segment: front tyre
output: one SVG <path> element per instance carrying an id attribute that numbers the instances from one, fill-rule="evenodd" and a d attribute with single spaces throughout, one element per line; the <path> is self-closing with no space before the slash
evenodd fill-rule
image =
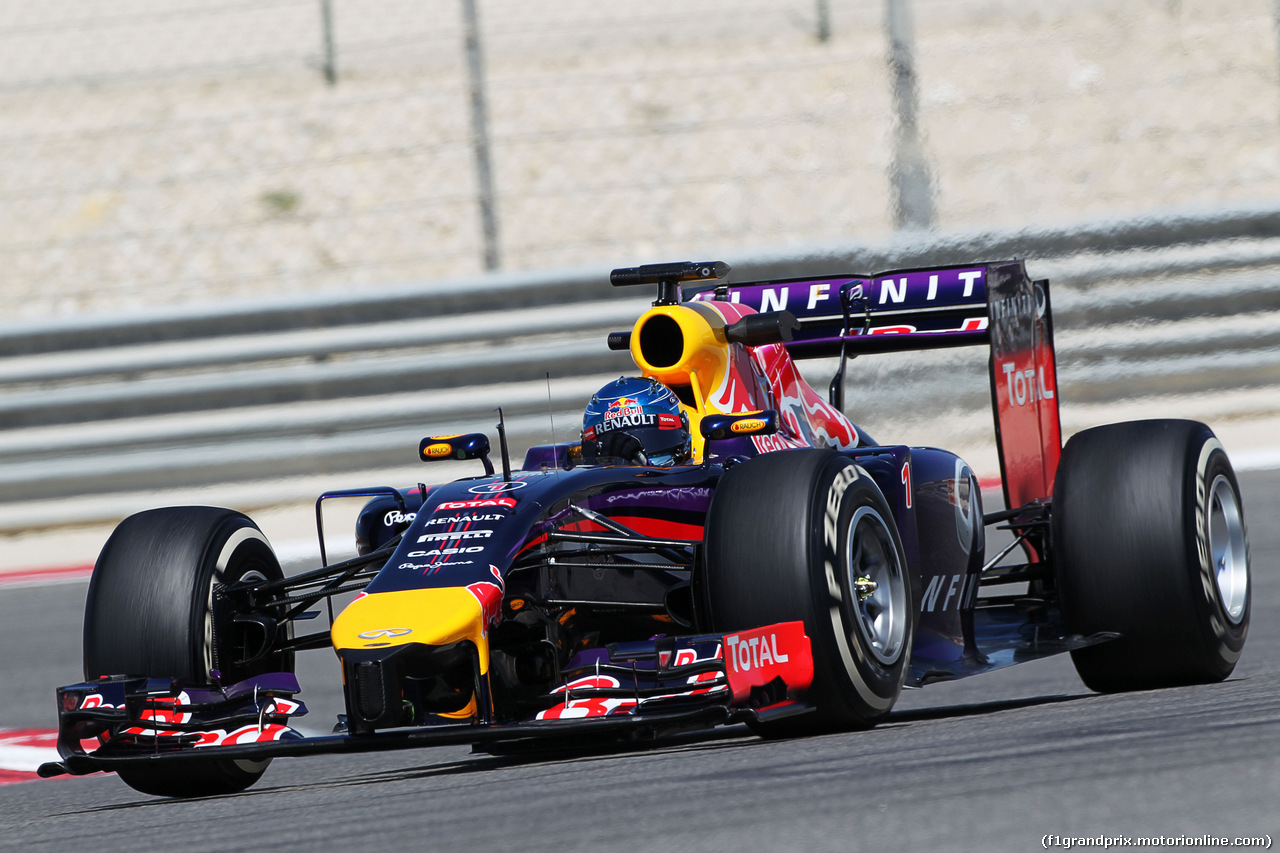
<path id="1" fill-rule="evenodd" d="M 235 611 L 216 594 L 219 588 L 243 580 L 277 580 L 284 575 L 264 535 L 248 517 L 231 510 L 208 507 L 173 507 L 145 511 L 124 519 L 108 539 L 94 569 L 86 601 L 83 656 L 86 680 L 114 674 L 183 678 L 198 684 L 211 683 L 215 668 L 226 685 L 267 672 L 293 670 L 292 653 L 274 652 L 249 666 L 236 663 L 261 641 L 254 626 L 234 622 Z M 213 760 L 159 768 L 121 768 L 119 776 L 134 789 L 158 796 L 190 797 L 232 793 L 246 789 L 260 778 L 270 761 Z"/>
<path id="2" fill-rule="evenodd" d="M 887 716 L 902 688 L 910 661 L 915 622 L 915 595 L 893 515 L 881 491 L 867 473 L 846 456 L 826 450 L 794 450 L 762 455 L 726 471 L 717 488 L 706 525 L 706 599 L 714 629 L 729 631 L 788 621 L 803 621 L 813 647 L 815 672 L 810 694 L 824 724 L 845 727 L 868 727 Z"/>
<path id="3" fill-rule="evenodd" d="M 1205 424 L 1181 420 L 1151 420 L 1103 426 L 1076 434 L 1065 446 L 1056 480 L 1053 501 L 1053 557 L 1064 617 L 1070 629 L 1085 635 L 1104 631 L 1121 633 L 1120 639 L 1072 652 L 1073 662 L 1084 683 L 1094 690 L 1109 692 L 1219 681 L 1231 674 L 1243 648 L 1250 616 L 1251 586 L 1246 524 L 1237 481 L 1222 445 Z"/>

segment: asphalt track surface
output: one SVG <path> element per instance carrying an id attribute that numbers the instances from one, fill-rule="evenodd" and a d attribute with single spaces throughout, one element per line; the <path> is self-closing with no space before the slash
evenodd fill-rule
<path id="1" fill-rule="evenodd" d="M 739 726 L 641 749 L 564 757 L 497 758 L 473 755 L 465 748 L 277 760 L 257 786 L 238 796 L 171 802 L 137 794 L 110 775 L 0 786 L 0 850 L 240 850 L 244 849 L 541 851 L 906 850 L 1041 850 L 1043 836 L 1280 837 L 1280 529 L 1280 471 L 1263 471 L 1240 475 L 1250 530 L 1254 586 L 1250 637 L 1233 678 L 1221 684 L 1106 696 L 1086 691 L 1065 656 L 906 693 L 889 722 L 872 731 L 763 742 Z M 86 584 L 0 590 L 0 727 L 54 727 L 54 686 L 78 680 L 81 611 Z M 302 658 L 299 674 L 313 714 L 302 728 L 323 732 L 338 709 L 336 666 L 319 651 Z"/>

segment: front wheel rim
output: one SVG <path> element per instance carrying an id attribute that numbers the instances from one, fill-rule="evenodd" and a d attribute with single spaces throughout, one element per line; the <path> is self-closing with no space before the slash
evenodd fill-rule
<path id="1" fill-rule="evenodd" d="M 845 549 L 845 564 L 857 630 L 863 640 L 863 645 L 880 664 L 893 665 L 900 656 L 906 641 L 907 603 L 905 574 L 899 560 L 891 531 L 884 519 L 873 507 L 863 506 L 856 511 L 851 521 Z M 866 595 L 856 593 L 859 579 L 871 580 L 875 586 L 874 591 Z"/>
<path id="2" fill-rule="evenodd" d="M 1210 491 L 1208 528 L 1211 569 L 1221 604 L 1229 621 L 1236 626 L 1242 622 L 1248 598 L 1249 585 L 1247 551 L 1243 518 L 1238 499 L 1228 479 L 1222 474 L 1215 478 Z"/>

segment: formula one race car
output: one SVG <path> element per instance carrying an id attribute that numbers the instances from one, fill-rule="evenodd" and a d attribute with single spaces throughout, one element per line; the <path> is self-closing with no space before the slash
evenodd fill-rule
<path id="1" fill-rule="evenodd" d="M 495 471 L 485 434 L 424 438 L 419 458 L 477 460 L 486 473 L 442 485 L 327 493 L 369 498 L 357 524 L 358 557 L 285 578 L 264 534 L 240 512 L 206 507 L 164 508 L 132 515 L 119 525 L 102 550 L 87 594 L 83 682 L 58 690 L 61 762 L 43 765 L 41 775 L 113 771 L 139 791 L 168 797 L 237 792 L 256 782 L 272 757 L 457 744 L 492 750 L 528 745 L 626 741 L 738 721 L 770 736 L 873 725 L 887 716 L 901 690 L 1069 651 L 1085 684 L 1103 692 L 1222 680 L 1232 671 L 1245 639 L 1250 613 L 1250 569 L 1242 504 L 1231 464 L 1209 427 L 1185 420 L 1123 423 L 1086 430 L 1061 446 L 1048 281 L 1030 281 L 1020 261 L 730 286 L 724 263 L 666 264 L 613 271 L 613 285 L 657 285 L 657 299 L 628 332 L 610 334 L 609 347 L 629 350 L 641 375 L 607 386 L 590 402 L 580 442 L 533 447 L 515 471 L 500 428 L 501 471 Z M 845 363 L 851 354 L 987 344 L 1005 509 L 985 514 L 976 477 L 964 460 L 941 449 L 879 444 L 841 413 Z M 303 736 L 292 724 L 305 710 L 292 669 L 296 651 L 330 648 L 341 662 L 346 710 L 332 736 Z M 800 378 L 794 359 L 839 357 L 828 400 Z M 988 555 L 985 527 L 994 526 L 1013 542 Z M 307 632 L 321 605 L 329 608 L 329 626 Z M 334 596 L 359 593 L 335 618 Z"/>

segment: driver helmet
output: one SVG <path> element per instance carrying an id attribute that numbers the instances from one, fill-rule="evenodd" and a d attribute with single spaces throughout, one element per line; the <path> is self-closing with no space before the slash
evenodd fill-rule
<path id="1" fill-rule="evenodd" d="M 676 465 L 688 461 L 691 455 L 691 438 L 688 419 L 675 393 L 657 380 L 639 377 L 622 377 L 602 387 L 591 399 L 584 414 L 582 437 L 583 458 L 589 462 L 607 456 L 639 464 L 657 466 Z"/>

